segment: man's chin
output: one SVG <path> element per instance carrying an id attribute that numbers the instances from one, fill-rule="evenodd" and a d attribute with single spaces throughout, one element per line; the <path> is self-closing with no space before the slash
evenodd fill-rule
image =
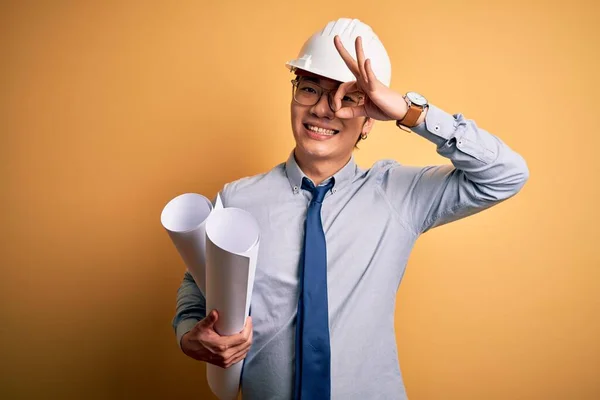
<path id="1" fill-rule="evenodd" d="M 336 147 L 332 143 L 318 142 L 309 140 L 304 142 L 302 146 L 298 146 L 302 152 L 311 157 L 317 159 L 321 159 L 330 158 L 334 155 Z"/>

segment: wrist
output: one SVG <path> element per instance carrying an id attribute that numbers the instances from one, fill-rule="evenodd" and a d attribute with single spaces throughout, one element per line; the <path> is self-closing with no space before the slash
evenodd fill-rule
<path id="1" fill-rule="evenodd" d="M 194 318 L 190 318 L 182 321 L 177 325 L 176 330 L 176 335 L 178 346 L 182 348 L 184 336 L 191 331 L 198 322 L 198 320 Z"/>
<path id="2" fill-rule="evenodd" d="M 192 331 L 188 331 L 181 337 L 180 344 L 181 350 L 186 354 L 187 354 L 186 349 L 188 348 L 190 333 Z"/>
<path id="3" fill-rule="evenodd" d="M 396 125 L 404 130 L 410 130 L 410 128 L 420 125 L 425 121 L 427 112 L 429 108 L 428 102 L 423 96 L 416 92 L 408 92 L 402 96 L 404 109 L 402 115 L 403 116 L 396 121 Z"/>
<path id="4" fill-rule="evenodd" d="M 400 118 L 397 119 L 397 121 L 403 120 L 406 116 L 409 110 L 409 107 L 408 102 L 405 96 L 406 95 L 402 95 L 402 104 L 401 109 Z"/>

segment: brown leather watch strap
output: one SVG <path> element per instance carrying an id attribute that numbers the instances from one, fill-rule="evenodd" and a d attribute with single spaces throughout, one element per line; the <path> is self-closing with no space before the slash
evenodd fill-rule
<path id="1" fill-rule="evenodd" d="M 423 111 L 423 108 L 415 105 L 411 103 L 403 119 L 398 121 L 398 124 L 403 125 L 408 127 L 412 127 L 416 126 L 416 124 Z"/>

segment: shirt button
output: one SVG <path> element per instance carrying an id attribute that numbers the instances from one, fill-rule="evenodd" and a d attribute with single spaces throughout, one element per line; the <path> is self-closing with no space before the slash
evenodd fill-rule
<path id="1" fill-rule="evenodd" d="M 435 125 L 434 129 L 435 131 L 439 131 L 440 127 L 439 125 Z"/>
<path id="2" fill-rule="evenodd" d="M 336 193 L 337 189 L 335 188 L 333 188 L 332 191 L 332 193 Z"/>
<path id="3" fill-rule="evenodd" d="M 299 189 L 298 186 L 294 186 L 293 189 L 294 193 L 298 193 Z"/>

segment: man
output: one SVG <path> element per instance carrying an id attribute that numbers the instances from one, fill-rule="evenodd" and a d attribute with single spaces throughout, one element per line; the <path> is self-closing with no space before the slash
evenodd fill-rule
<path id="1" fill-rule="evenodd" d="M 389 88 L 391 66 L 381 42 L 368 26 L 357 20 L 339 19 L 311 37 L 288 67 L 296 73 L 291 102 L 291 122 L 296 145 L 288 160 L 263 174 L 227 184 L 220 193 L 225 207 L 239 207 L 252 213 L 260 224 L 261 240 L 249 320 L 241 333 L 231 336 L 219 336 L 213 328 L 218 315 L 214 309 L 206 316 L 204 299 L 187 272 L 178 293 L 177 310 L 173 323 L 182 350 L 188 356 L 224 367 L 245 359 L 242 381 L 243 399 L 406 399 L 406 395 L 398 362 L 394 329 L 395 297 L 414 241 L 428 229 L 477 213 L 515 195 L 529 178 L 525 160 L 500 140 L 460 114 L 449 115 L 412 91 L 404 96 Z M 375 121 L 396 121 L 401 129 L 412 131 L 435 144 L 438 153 L 451 161 L 452 165 L 409 167 L 390 160 L 377 161 L 369 170 L 356 166 L 352 153 L 358 140 L 366 139 Z M 355 57 L 346 49 L 355 47 Z"/>

